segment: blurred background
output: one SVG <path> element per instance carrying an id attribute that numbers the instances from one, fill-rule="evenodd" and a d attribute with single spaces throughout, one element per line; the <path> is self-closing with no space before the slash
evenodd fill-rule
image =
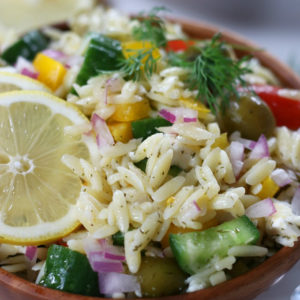
<path id="1" fill-rule="evenodd" d="M 294 69 L 300 73 L 300 0 L 253 0 L 249 1 L 235 0 L 228 0 L 224 1 L 216 0 L 135 0 L 107 0 L 108 3 L 126 12 L 136 12 L 149 9 L 155 6 L 165 6 L 171 10 L 170 15 L 189 18 L 214 24 L 236 32 L 255 42 L 282 60 L 291 65 Z"/>

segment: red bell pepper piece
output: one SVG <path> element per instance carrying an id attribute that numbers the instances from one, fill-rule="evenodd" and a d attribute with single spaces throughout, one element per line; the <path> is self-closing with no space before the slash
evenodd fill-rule
<path id="1" fill-rule="evenodd" d="M 299 99 L 288 97 L 298 91 L 292 90 L 286 90 L 279 87 L 267 85 L 253 85 L 251 87 L 262 100 L 267 103 L 273 113 L 276 120 L 276 126 L 286 126 L 289 128 L 294 130 L 300 128 L 300 96 Z"/>
<path id="2" fill-rule="evenodd" d="M 168 41 L 166 47 L 166 49 L 169 53 L 170 51 L 177 52 L 186 51 L 188 48 L 194 45 L 195 45 L 195 41 L 191 40 L 170 40 L 172 41 Z"/>

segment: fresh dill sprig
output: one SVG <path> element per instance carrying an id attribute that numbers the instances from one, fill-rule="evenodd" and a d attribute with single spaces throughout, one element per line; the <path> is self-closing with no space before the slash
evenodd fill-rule
<path id="1" fill-rule="evenodd" d="M 148 13 L 144 12 L 139 13 L 137 19 L 139 20 L 139 24 L 133 28 L 132 33 L 134 39 L 139 40 L 146 40 L 151 41 L 158 47 L 166 46 L 167 40 L 165 32 L 166 31 L 165 27 L 165 23 L 163 19 L 158 15 L 161 11 L 169 11 L 165 7 L 159 6 L 161 7 L 155 7 L 151 9 Z"/>
<path id="2" fill-rule="evenodd" d="M 134 81 L 139 81 L 143 75 L 143 73 L 148 80 L 156 70 L 157 66 L 157 62 L 159 58 L 155 58 L 153 55 L 153 50 L 151 47 L 148 51 L 143 49 L 139 50 L 130 50 L 132 49 L 125 50 L 130 54 L 127 59 L 123 59 L 120 61 L 121 71 L 124 75 L 124 76 Z"/>
<path id="3" fill-rule="evenodd" d="M 196 57 L 194 61 L 189 61 L 187 55 L 183 53 L 179 54 L 174 53 L 169 56 L 169 62 L 170 64 L 190 69 L 189 70 L 189 75 L 186 83 L 191 90 L 197 90 L 197 98 L 201 101 L 208 105 L 211 110 L 215 115 L 218 110 L 224 110 L 229 104 L 230 98 L 234 97 L 238 98 L 237 85 L 239 84 L 245 87 L 245 82 L 241 76 L 251 71 L 242 65 L 250 57 L 244 57 L 239 60 L 233 60 L 228 54 L 226 50 L 227 45 L 221 39 L 221 34 L 216 34 L 209 43 L 202 47 L 197 49 L 199 53 Z"/>

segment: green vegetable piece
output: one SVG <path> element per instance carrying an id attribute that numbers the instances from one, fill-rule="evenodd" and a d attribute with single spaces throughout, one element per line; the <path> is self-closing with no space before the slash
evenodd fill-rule
<path id="1" fill-rule="evenodd" d="M 169 170 L 168 174 L 174 177 L 178 175 L 182 170 L 181 168 L 175 165 L 172 165 Z M 137 167 L 143 171 L 144 172 L 145 172 L 148 159 L 146 158 L 138 162 L 134 163 L 136 167 Z"/>
<path id="2" fill-rule="evenodd" d="M 141 267 L 136 275 L 141 286 L 142 294 L 143 297 L 158 297 L 172 295 L 177 294 L 183 291 L 186 286 L 185 283 L 186 275 L 177 265 L 175 260 L 171 258 L 167 258 L 149 257 L 146 256 L 142 258 Z"/>
<path id="3" fill-rule="evenodd" d="M 250 95 L 243 95 L 238 99 L 231 99 L 228 107 L 224 111 L 220 111 L 217 115 L 217 120 L 222 131 L 226 131 L 230 134 L 235 131 L 239 131 L 243 137 L 248 139 L 257 140 L 262 133 L 269 138 L 274 132 L 276 125 L 275 119 L 268 105 L 264 102 L 257 96 L 249 94 Z"/>
<path id="4" fill-rule="evenodd" d="M 118 232 L 112 235 L 113 245 L 118 246 L 123 246 L 124 248 L 124 233 L 123 233 L 120 231 L 118 231 Z"/>
<path id="5" fill-rule="evenodd" d="M 113 71 L 120 69 L 120 59 L 123 57 L 122 52 L 122 48 L 120 42 L 100 34 L 93 33 L 91 39 L 86 52 L 83 64 L 76 79 L 76 83 L 81 86 L 86 84 L 89 79 L 98 75 L 102 73 Z"/>
<path id="6" fill-rule="evenodd" d="M 218 226 L 210 228 L 206 230 L 198 232 L 193 232 L 181 234 L 170 234 L 170 245 L 173 253 L 178 263 L 182 270 L 190 274 L 194 274 L 200 269 L 206 266 L 215 255 L 221 258 L 227 256 L 228 251 L 232 246 L 241 245 L 255 244 L 259 238 L 260 235 L 258 230 L 246 215 L 232 220 L 224 223 Z"/>
<path id="7" fill-rule="evenodd" d="M 168 174 L 174 177 L 176 177 L 182 170 L 181 168 L 175 165 L 172 165 L 169 170 Z"/>
<path id="8" fill-rule="evenodd" d="M 97 273 L 93 271 L 86 256 L 78 252 L 70 250 L 71 249 L 55 244 L 50 246 L 47 256 L 44 276 L 40 279 L 39 285 L 58 290 L 60 290 L 72 293 L 90 296 L 100 296 L 98 285 L 98 277 Z"/>
<path id="9" fill-rule="evenodd" d="M 31 61 L 33 60 L 37 53 L 43 50 L 47 47 L 49 43 L 49 39 L 44 34 L 39 31 L 31 31 L 25 35 L 19 40 L 12 45 L 3 52 L 2 57 L 3 60 L 12 65 L 16 63 L 18 57 L 20 56 Z"/>
<path id="10" fill-rule="evenodd" d="M 152 135 L 158 132 L 155 128 L 161 127 L 170 126 L 173 124 L 168 121 L 160 117 L 155 117 L 157 118 L 148 118 L 140 120 L 134 121 L 131 124 L 134 139 L 135 138 L 142 138 L 143 140 Z"/>
<path id="11" fill-rule="evenodd" d="M 137 167 L 143 171 L 144 173 L 146 169 L 146 166 L 148 159 L 146 158 L 138 162 L 134 163 L 136 167 Z"/>

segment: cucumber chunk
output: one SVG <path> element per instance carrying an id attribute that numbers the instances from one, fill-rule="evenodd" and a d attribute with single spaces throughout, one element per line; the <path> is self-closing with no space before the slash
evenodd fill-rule
<path id="1" fill-rule="evenodd" d="M 31 31 L 23 36 L 23 37 L 8 48 L 4 51 L 1 57 L 8 63 L 12 65 L 16 63 L 18 57 L 20 56 L 31 61 L 33 60 L 37 53 L 43 50 L 48 46 L 49 42 L 49 38 L 39 31 Z"/>
<path id="2" fill-rule="evenodd" d="M 160 117 L 155 117 L 157 118 L 148 118 L 140 120 L 134 121 L 131 123 L 133 135 L 134 138 L 142 138 L 143 140 L 152 135 L 158 132 L 155 128 L 161 127 L 170 126 L 173 124 L 168 121 Z"/>
<path id="3" fill-rule="evenodd" d="M 221 258 L 227 256 L 228 250 L 232 247 L 238 245 L 243 245 L 254 244 L 258 241 L 260 234 L 258 230 L 246 215 L 224 223 L 215 227 L 213 227 L 203 231 L 180 234 L 170 234 L 170 245 L 177 262 L 182 270 L 190 274 L 194 274 L 200 269 L 207 265 L 214 256 L 217 256 Z"/>
<path id="4" fill-rule="evenodd" d="M 46 261 L 45 272 L 43 276 L 38 284 L 50 288 L 64 291 L 72 293 L 90 296 L 99 296 L 98 277 L 97 273 L 93 271 L 86 256 L 78 252 L 71 250 L 66 247 L 54 244 L 49 247 Z"/>
<path id="5" fill-rule="evenodd" d="M 86 52 L 83 64 L 76 79 L 76 83 L 81 86 L 86 84 L 89 79 L 98 75 L 105 72 L 114 71 L 120 69 L 120 65 L 119 61 L 123 56 L 122 52 L 122 48 L 120 42 L 100 34 L 93 33 Z"/>

